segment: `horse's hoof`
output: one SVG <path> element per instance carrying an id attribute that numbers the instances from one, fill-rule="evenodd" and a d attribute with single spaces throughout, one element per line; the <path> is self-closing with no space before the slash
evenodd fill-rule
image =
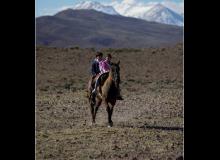
<path id="1" fill-rule="evenodd" d="M 113 126 L 113 122 L 112 122 L 108 124 L 108 128 L 112 127 Z"/>
<path id="2" fill-rule="evenodd" d="M 91 126 L 93 126 L 97 124 L 95 122 L 91 122 Z"/>

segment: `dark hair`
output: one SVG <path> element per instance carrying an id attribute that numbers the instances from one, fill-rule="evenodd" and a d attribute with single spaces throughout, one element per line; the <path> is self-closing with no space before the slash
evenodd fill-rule
<path id="1" fill-rule="evenodd" d="M 112 58 L 111 54 L 107 54 L 107 57 Z"/>
<path id="2" fill-rule="evenodd" d="M 96 57 L 101 56 L 103 56 L 103 53 L 101 52 L 97 52 L 96 55 Z"/>

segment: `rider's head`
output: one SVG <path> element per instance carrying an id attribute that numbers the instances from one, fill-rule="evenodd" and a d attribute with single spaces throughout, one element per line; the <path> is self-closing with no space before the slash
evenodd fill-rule
<path id="1" fill-rule="evenodd" d="M 103 53 L 101 52 L 97 52 L 96 57 L 98 60 L 101 60 L 103 56 Z"/>
<path id="2" fill-rule="evenodd" d="M 106 60 L 111 61 L 112 57 L 111 54 L 107 54 Z"/>

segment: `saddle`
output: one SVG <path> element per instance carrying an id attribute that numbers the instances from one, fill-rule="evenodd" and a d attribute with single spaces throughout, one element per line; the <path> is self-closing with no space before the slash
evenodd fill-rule
<path id="1" fill-rule="evenodd" d="M 102 86 L 107 78 L 108 78 L 109 72 L 105 72 L 107 73 L 104 73 L 100 75 L 97 75 L 92 79 L 92 83 L 91 86 L 93 90 L 94 88 L 95 83 L 98 79 L 100 83 L 100 86 Z"/>
<path id="2" fill-rule="evenodd" d="M 100 75 L 96 75 L 96 76 L 92 78 L 91 83 L 89 88 L 90 88 L 88 93 L 88 97 L 91 97 L 92 93 L 93 88 L 94 89 L 96 81 L 100 81 L 98 83 L 99 85 L 97 87 L 97 91 L 98 89 L 100 94 L 101 92 L 101 87 L 99 86 L 102 86 L 107 78 L 108 78 L 109 72 L 105 72 L 107 73 L 104 73 Z"/>

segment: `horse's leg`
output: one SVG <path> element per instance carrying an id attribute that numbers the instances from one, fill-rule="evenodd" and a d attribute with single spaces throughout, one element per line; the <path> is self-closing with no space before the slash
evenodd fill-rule
<path id="1" fill-rule="evenodd" d="M 110 123 L 110 126 L 113 126 L 113 122 L 111 118 L 112 118 L 112 117 L 114 106 L 116 102 L 115 100 L 111 101 L 110 100 L 109 109 L 109 113 L 110 113 L 109 117 L 110 121 L 109 119 Z"/>
<path id="2" fill-rule="evenodd" d="M 107 100 L 105 98 L 104 103 L 106 107 L 106 110 L 108 114 L 108 127 L 112 127 L 113 125 L 113 121 L 112 123 L 111 117 L 112 111 L 111 113 L 111 108 L 108 104 Z"/>
<path id="3" fill-rule="evenodd" d="M 95 123 L 95 121 L 96 115 L 100 105 L 101 105 L 102 100 L 101 100 L 97 98 L 96 97 L 96 102 L 94 106 L 93 119 L 93 123 Z"/>
<path id="4" fill-rule="evenodd" d="M 94 120 L 94 110 L 95 108 L 93 103 L 90 99 L 90 110 L 92 118 L 92 124 L 95 123 Z"/>
<path id="5" fill-rule="evenodd" d="M 109 104 L 106 109 L 108 113 L 108 127 L 112 127 L 113 125 L 113 123 L 111 119 L 111 110 L 109 106 Z"/>
<path id="6" fill-rule="evenodd" d="M 93 76 L 91 76 L 89 80 L 87 88 L 88 94 L 91 94 L 92 88 Z"/>
<path id="7" fill-rule="evenodd" d="M 110 104 L 110 111 L 112 117 L 112 115 L 115 103 L 115 101 L 111 101 Z"/>

